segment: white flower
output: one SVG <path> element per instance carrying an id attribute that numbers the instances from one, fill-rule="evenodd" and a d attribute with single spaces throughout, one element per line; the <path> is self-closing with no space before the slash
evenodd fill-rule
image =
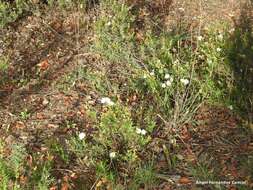
<path id="1" fill-rule="evenodd" d="M 219 34 L 218 37 L 219 40 L 222 40 L 223 39 L 223 35 L 221 34 Z"/>
<path id="2" fill-rule="evenodd" d="M 44 99 L 42 103 L 45 107 L 49 102 L 47 99 Z"/>
<path id="3" fill-rule="evenodd" d="M 197 39 L 198 41 L 202 41 L 203 39 L 203 37 L 202 36 L 198 36 Z"/>
<path id="4" fill-rule="evenodd" d="M 114 105 L 114 101 L 113 103 L 111 99 L 107 97 L 104 97 L 100 99 L 101 104 L 104 104 L 110 106 Z"/>
<path id="5" fill-rule="evenodd" d="M 136 128 L 136 132 L 137 134 L 141 134 L 141 130 L 142 131 L 140 128 Z"/>
<path id="6" fill-rule="evenodd" d="M 80 140 L 83 140 L 86 136 L 86 134 L 82 132 L 78 135 L 78 136 Z"/>
<path id="7" fill-rule="evenodd" d="M 166 81 L 166 86 L 170 87 L 172 84 L 171 80 L 167 80 L 169 81 Z"/>
<path id="8" fill-rule="evenodd" d="M 179 64 L 180 62 L 177 58 L 174 62 L 174 64 Z"/>
<path id="9" fill-rule="evenodd" d="M 174 80 L 172 76 L 168 74 L 166 74 L 164 78 L 168 80 L 164 83 L 168 86 L 172 86 L 171 85 L 173 81 Z"/>
<path id="10" fill-rule="evenodd" d="M 145 73 L 143 76 L 143 79 L 146 79 L 147 77 L 147 75 Z"/>
<path id="11" fill-rule="evenodd" d="M 110 26 L 111 26 L 112 23 L 110 21 L 105 25 Z"/>
<path id="12" fill-rule="evenodd" d="M 143 129 L 142 128 L 141 133 L 142 135 L 146 135 L 147 131 Z"/>
<path id="13" fill-rule="evenodd" d="M 183 7 L 179 7 L 181 8 L 178 8 L 178 10 L 184 12 L 184 8 Z"/>
<path id="14" fill-rule="evenodd" d="M 208 64 L 212 64 L 212 60 L 208 59 L 207 62 Z"/>
<path id="15" fill-rule="evenodd" d="M 170 74 L 165 74 L 165 78 L 164 76 L 165 79 L 170 79 L 171 78 Z"/>
<path id="16" fill-rule="evenodd" d="M 222 49 L 221 48 L 217 48 L 216 50 L 217 52 L 221 52 Z"/>
<path id="17" fill-rule="evenodd" d="M 136 132 L 137 134 L 146 135 L 147 131 L 143 129 L 137 128 L 136 127 Z"/>
<path id="18" fill-rule="evenodd" d="M 170 139 L 170 143 L 174 145 L 176 144 L 176 139 L 172 138 L 174 139 Z"/>
<path id="19" fill-rule="evenodd" d="M 112 159 L 116 157 L 116 152 L 110 152 L 109 157 Z"/>
<path id="20" fill-rule="evenodd" d="M 231 105 L 227 107 L 231 110 L 233 110 L 233 106 Z"/>
<path id="21" fill-rule="evenodd" d="M 180 82 L 184 84 L 185 85 L 189 84 L 189 80 L 187 79 L 180 79 Z"/>
<path id="22" fill-rule="evenodd" d="M 230 34 L 234 32 L 236 30 L 233 28 L 229 30 L 229 32 Z"/>
<path id="23" fill-rule="evenodd" d="M 161 86 L 162 88 L 166 88 L 166 84 L 164 83 L 162 83 Z"/>
<path id="24" fill-rule="evenodd" d="M 155 75 L 155 73 L 153 69 L 151 73 L 150 71 L 150 75 L 153 76 Z"/>

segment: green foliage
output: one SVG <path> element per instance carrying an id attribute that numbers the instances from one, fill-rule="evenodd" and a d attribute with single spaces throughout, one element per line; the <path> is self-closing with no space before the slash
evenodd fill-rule
<path id="1" fill-rule="evenodd" d="M 147 165 L 145 165 L 138 168 L 136 170 L 134 175 L 132 184 L 130 184 L 130 189 L 136 190 L 140 188 L 140 186 L 144 186 L 146 190 L 147 189 L 152 189 L 155 185 L 157 183 L 156 174 L 151 164 Z"/>
<path id="2" fill-rule="evenodd" d="M 24 147 L 22 145 L 14 144 L 12 147 L 12 153 L 9 159 L 9 165 L 12 169 L 16 178 L 19 176 L 19 172 L 22 166 L 24 159 L 26 155 L 26 151 Z"/>
<path id="3" fill-rule="evenodd" d="M 32 12 L 37 8 L 38 8 L 39 3 L 35 4 L 32 0 L 15 0 L 15 1 L 11 3 L 7 1 L 1 0 L 0 1 L 0 27 L 3 27 L 10 23 L 11 23 L 15 21 L 26 13 L 28 12 Z M 85 0 L 56 0 L 58 1 L 52 0 L 48 0 L 48 4 L 50 8 L 54 8 L 56 6 L 66 9 L 70 8 L 74 8 L 78 5 L 80 9 L 81 8 L 85 8 L 87 7 L 89 3 Z"/>
<path id="4" fill-rule="evenodd" d="M 49 189 L 49 185 L 53 182 L 53 180 L 50 176 L 50 166 L 49 162 L 45 164 L 41 163 L 37 164 L 35 168 L 33 168 L 31 172 L 27 167 L 25 160 L 26 160 L 27 154 L 25 147 L 21 144 L 14 144 L 10 147 L 11 151 L 10 155 L 4 155 L 3 152 L 6 146 L 2 141 L 0 144 L 0 181 L 1 181 L 0 185 L 0 189 L 3 190 L 7 190 L 11 188 L 12 190 L 31 189 L 35 188 L 40 190 L 44 190 Z M 28 174 L 25 172 L 31 173 L 31 174 L 28 178 L 27 184 L 22 184 L 21 180 L 20 182 L 20 177 Z"/>
<path id="5" fill-rule="evenodd" d="M 37 188 L 40 190 L 48 190 L 53 181 L 53 180 L 50 173 L 50 168 L 45 165 L 44 165 L 41 171 L 40 170 L 41 174 L 40 179 L 38 182 Z"/>
<path id="6" fill-rule="evenodd" d="M 30 114 L 26 108 L 24 111 L 20 112 L 20 118 L 23 120 L 27 120 L 30 116 Z"/>
<path id="7" fill-rule="evenodd" d="M 24 171 L 23 164 L 24 164 L 24 160 L 26 156 L 26 151 L 24 147 L 22 145 L 18 144 L 13 144 L 11 148 L 11 153 L 10 155 L 6 157 L 0 156 L 0 177 L 1 181 L 0 186 L 1 189 L 5 190 L 9 189 L 9 188 L 11 184 L 12 189 L 15 190 L 21 189 L 19 183 L 18 179 L 20 176 Z M 4 145 L 2 144 L 1 146 L 3 147 Z"/>
<path id="8" fill-rule="evenodd" d="M 106 0 L 101 2 L 100 9 L 101 13 L 100 18 L 96 23 L 95 28 L 96 35 L 96 39 L 93 48 L 96 51 L 107 57 L 109 60 L 117 62 L 134 62 L 133 52 L 134 48 L 134 33 L 130 31 L 131 25 L 135 17 L 129 14 L 129 7 L 124 4 L 125 3 L 120 3 L 114 0 Z"/>
<path id="9" fill-rule="evenodd" d="M 132 27 L 134 22 L 135 17 L 130 13 L 128 5 L 111 0 L 113 1 L 105 1 L 101 6 L 101 14 L 95 26 L 96 39 L 92 48 L 111 61 L 119 63 L 118 67 L 129 67 L 134 74 L 129 78 L 130 85 L 128 91 L 134 91 L 141 96 L 144 102 L 137 110 L 143 110 L 143 105 L 148 105 L 152 111 L 158 113 L 169 121 L 171 125 L 175 127 L 190 121 L 200 105 L 207 101 L 212 102 L 218 102 L 225 99 L 225 93 L 231 86 L 232 77 L 228 65 L 225 64 L 224 48 L 226 35 L 217 33 L 212 34 L 213 31 L 208 32 L 203 41 L 199 36 L 195 36 L 196 42 L 192 41 L 192 35 L 186 33 L 178 34 L 163 32 L 158 34 L 150 30 L 143 36 L 143 40 L 137 44 L 135 37 L 136 35 Z M 151 98 L 152 105 L 149 104 Z"/>
<path id="10" fill-rule="evenodd" d="M 195 178 L 196 180 L 205 181 L 212 180 L 216 179 L 214 178 L 214 174 L 213 170 L 212 173 L 209 168 L 208 164 L 201 163 L 191 169 L 191 173 Z"/>
<path id="11" fill-rule="evenodd" d="M 74 2 L 71 0 L 57 0 L 57 4 L 61 7 L 68 7 Z M 52 2 L 51 3 L 52 5 Z"/>
<path id="12" fill-rule="evenodd" d="M 96 175 L 100 178 L 105 178 L 111 181 L 114 181 L 124 176 L 131 176 L 138 167 L 141 161 L 138 155 L 139 152 L 142 152 L 145 147 L 150 140 L 150 138 L 146 132 L 143 134 L 138 133 L 139 128 L 133 125 L 131 120 L 131 116 L 129 110 L 125 107 L 116 104 L 108 109 L 108 110 L 101 115 L 97 129 L 97 133 L 93 135 L 93 140 L 90 142 L 85 139 L 81 140 L 77 137 L 71 139 L 70 144 L 71 150 L 80 158 L 84 159 L 87 165 L 93 167 L 96 171 Z M 122 167 L 126 168 L 122 171 L 120 171 Z"/>
<path id="13" fill-rule="evenodd" d="M 0 59 L 0 73 L 4 73 L 8 68 L 8 58 L 3 56 L 1 56 Z"/>
<path id="14" fill-rule="evenodd" d="M 0 3 L 0 27 L 4 27 L 7 24 L 11 22 L 13 22 L 27 10 L 28 10 L 28 6 L 27 1 L 23 0 L 14 0 L 16 1 L 12 4 L 9 3 L 1 0 Z"/>
<path id="15" fill-rule="evenodd" d="M 60 143 L 55 142 L 51 144 L 51 150 L 53 154 L 59 156 L 60 159 L 64 161 L 64 163 L 68 164 L 69 160 L 69 156 L 65 149 L 64 149 Z"/>
<path id="16" fill-rule="evenodd" d="M 228 37 L 228 33 L 226 28 L 219 26 L 220 29 L 224 28 L 224 32 L 220 32 L 215 29 L 210 29 L 205 37 L 204 42 L 200 42 L 199 49 L 199 56 L 203 59 L 204 57 L 204 62 L 200 65 L 198 69 L 201 68 L 200 73 L 203 78 L 205 82 L 205 86 L 204 87 L 205 91 L 208 95 L 210 101 L 219 102 L 225 101 L 230 90 L 232 88 L 233 76 L 229 67 L 225 60 L 225 42 Z"/>
<path id="17" fill-rule="evenodd" d="M 28 184 L 27 185 L 27 189 L 34 189 L 45 190 L 49 189 L 51 184 L 55 181 L 54 180 L 51 176 L 51 170 L 52 164 L 51 160 L 43 160 L 42 162 L 40 159 L 38 163 L 35 163 L 34 167 L 31 172 L 29 178 Z M 38 156 L 34 154 L 34 158 L 36 158 Z"/>
<path id="18" fill-rule="evenodd" d="M 232 72 L 234 76 L 234 87 L 231 92 L 231 98 L 232 102 L 243 117 L 250 121 L 252 124 L 253 118 L 252 119 L 253 107 L 253 60 L 253 28 L 252 15 L 251 11 L 253 6 L 252 1 L 242 9 L 241 15 L 238 22 L 235 27 L 235 28 L 230 37 L 227 41 L 226 45 L 227 53 L 226 51 L 227 57 L 227 61 L 231 68 Z"/>
<path id="19" fill-rule="evenodd" d="M 8 173 L 8 168 L 5 162 L 6 161 L 2 159 L 4 158 L 0 158 L 0 177 L 1 175 L 0 180 L 1 180 L 0 187 L 1 189 L 6 190 L 8 189 L 8 184 L 10 180 L 10 175 Z"/>
<path id="20" fill-rule="evenodd" d="M 7 23 L 11 21 L 12 21 L 12 20 L 14 16 L 15 15 L 10 15 L 9 10 L 10 12 L 10 4 L 6 2 L 2 1 L 0 1 L 0 26 L 2 27 Z"/>
<path id="21" fill-rule="evenodd" d="M 85 79 L 86 79 L 91 82 L 91 87 L 102 94 L 107 94 L 105 93 L 110 92 L 110 89 L 109 82 L 106 76 L 106 73 L 102 72 L 94 72 L 87 70 L 85 74 Z"/>
<path id="22" fill-rule="evenodd" d="M 94 0 L 49 0 L 47 1 L 50 8 L 53 8 L 58 7 L 62 9 L 68 10 L 69 9 L 78 8 L 80 10 L 85 10 L 85 9 L 87 10 L 88 8 L 93 6 L 95 2 Z"/>
<path id="23" fill-rule="evenodd" d="M 5 56 L 0 56 L 0 73 L 1 77 L 0 81 L 0 85 L 3 85 L 8 79 L 8 75 L 6 74 L 8 74 L 7 70 L 8 72 L 9 63 L 9 59 Z"/>
<path id="24" fill-rule="evenodd" d="M 120 147 L 124 147 L 127 149 L 135 150 L 133 149 L 139 149 L 148 142 L 148 139 L 138 135 L 136 132 L 136 127 L 134 127 L 131 118 L 129 111 L 125 108 L 121 106 L 115 106 L 109 110 L 105 113 L 102 114 L 101 118 L 101 122 L 99 126 L 99 132 L 100 132 L 97 139 L 99 140 L 104 147 L 111 147 L 113 150 L 113 144 L 117 144 Z M 117 142 L 119 143 L 114 143 Z"/>
<path id="25" fill-rule="evenodd" d="M 50 141 L 48 155 L 35 155 L 35 161 L 29 166 L 23 163 L 26 155 L 24 146 L 16 145 L 11 146 L 11 156 L 0 156 L 0 189 L 9 189 L 11 183 L 14 189 L 20 189 L 19 178 L 24 172 L 24 167 L 27 167 L 28 178 L 26 188 L 45 190 L 50 188 L 54 181 L 51 175 L 54 163 L 50 158 L 52 153 L 55 162 L 61 162 L 68 166 L 72 164 L 79 167 L 75 172 L 92 171 L 96 178 L 104 183 L 108 183 L 111 189 L 152 189 L 156 183 L 156 172 L 152 164 L 148 164 L 155 155 L 147 146 L 156 142 L 156 138 L 152 141 L 153 130 L 157 128 L 158 133 L 165 132 L 163 140 L 174 145 L 170 147 L 163 145 L 158 155 L 164 154 L 168 170 L 174 170 L 182 156 L 174 153 L 179 146 L 172 142 L 179 137 L 181 127 L 193 121 L 193 116 L 200 106 L 206 102 L 210 104 L 221 103 L 228 105 L 232 103 L 244 112 L 251 113 L 248 105 L 252 105 L 252 92 L 251 87 L 253 38 L 251 28 L 238 27 L 230 37 L 225 26 L 218 26 L 225 30 L 208 29 L 202 34 L 193 34 L 180 28 L 176 34 L 162 30 L 156 31 L 144 28 L 142 39 L 137 39 L 136 18 L 131 8 L 122 1 L 110 0 L 100 1 L 100 6 L 96 13 L 100 13 L 94 25 L 95 37 L 91 49 L 110 62 L 110 66 L 101 64 L 96 71 L 90 70 L 81 66 L 70 74 L 65 75 L 62 83 L 58 86 L 60 90 L 72 90 L 85 81 L 84 93 L 92 92 L 92 97 L 87 95 L 88 104 L 84 105 L 89 122 L 93 124 L 92 130 L 87 134 L 77 132 L 80 128 L 79 124 L 69 121 L 63 125 L 70 136 L 63 142 L 56 140 Z M 3 26 L 15 20 L 29 9 L 27 1 L 16 0 L 14 5 L 0 0 L 0 25 Z M 215 174 L 208 164 L 201 163 L 191 169 L 191 173 L 197 180 L 211 180 L 215 178 Z M 87 8 L 89 1 L 59 0 L 55 1 L 49 0 L 49 4 L 51 8 L 58 6 L 65 9 L 73 8 Z M 106 94 L 113 96 L 114 102 L 110 105 L 100 105 L 96 102 L 97 96 Z M 8 72 L 8 58 L 0 57 L 0 74 Z M 22 120 L 27 120 L 30 116 L 29 110 L 24 109 L 19 115 Z M 245 165 L 247 167 L 253 165 L 250 157 Z M 27 83 L 26 78 L 20 84 Z M 3 149 L 0 143 L 0 154 Z M 112 76 L 117 71 L 117 77 Z M 111 64 L 116 68 L 110 69 Z M 83 92 L 78 95 L 82 96 Z"/>
<path id="26" fill-rule="evenodd" d="M 69 146 L 71 151 L 75 153 L 74 154 L 79 158 L 81 158 L 85 157 L 86 153 L 88 147 L 84 140 L 80 140 L 78 137 L 78 134 L 76 137 L 72 137 L 69 141 Z"/>

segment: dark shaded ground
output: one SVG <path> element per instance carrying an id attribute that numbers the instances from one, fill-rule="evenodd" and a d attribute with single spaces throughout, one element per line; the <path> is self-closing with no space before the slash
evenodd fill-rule
<path id="1" fill-rule="evenodd" d="M 235 79 L 235 87 L 236 88 L 232 89 L 231 96 L 234 103 L 237 107 L 239 113 L 251 123 L 252 123 L 253 119 L 253 50 L 253 6 L 253 2 L 248 2 L 242 7 L 240 15 L 238 19 L 235 19 L 235 28 L 230 40 L 227 42 L 228 60 L 233 72 Z"/>

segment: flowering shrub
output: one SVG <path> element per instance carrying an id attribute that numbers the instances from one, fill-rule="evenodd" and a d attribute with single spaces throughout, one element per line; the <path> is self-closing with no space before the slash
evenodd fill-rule
<path id="1" fill-rule="evenodd" d="M 225 62 L 225 54 L 224 44 L 227 37 L 225 32 L 220 32 L 206 31 L 206 34 L 202 36 L 195 36 L 192 42 L 190 36 L 182 35 L 172 35 L 168 33 L 163 33 L 159 35 L 155 35 L 150 31 L 144 36 L 144 40 L 135 48 L 133 48 L 134 44 L 131 40 L 135 37 L 130 32 L 129 37 L 127 31 L 131 29 L 131 20 L 124 21 L 124 23 L 114 21 L 113 19 L 109 21 L 105 16 L 97 21 L 97 38 L 93 47 L 97 51 L 107 59 L 118 64 L 117 66 L 123 71 L 126 66 L 131 68 L 133 72 L 125 78 L 129 79 L 126 84 L 128 88 L 127 94 L 135 93 L 138 98 L 133 97 L 133 104 L 126 104 L 132 101 L 120 102 L 116 103 L 106 96 L 99 99 L 104 111 L 100 117 L 95 117 L 98 121 L 97 130 L 90 141 L 83 138 L 77 141 L 75 150 L 79 149 L 80 157 L 84 158 L 84 162 L 89 166 L 93 167 L 98 178 L 105 178 L 110 181 L 119 183 L 118 179 L 125 177 L 131 178 L 139 178 L 132 181 L 136 185 L 133 189 L 139 187 L 142 182 L 148 184 L 149 180 L 154 177 L 154 173 L 152 169 L 143 170 L 140 167 L 144 161 L 140 159 L 139 153 L 145 151 L 146 145 L 152 140 L 149 136 L 157 124 L 157 116 L 162 119 L 167 126 L 173 126 L 176 132 L 186 123 L 191 122 L 195 113 L 201 105 L 206 102 L 221 102 L 226 95 L 226 90 L 230 88 L 232 77 L 230 71 Z M 121 95 L 126 96 L 122 92 L 120 85 L 115 85 L 115 92 L 119 92 L 123 94 L 115 94 L 118 98 Z M 176 144 L 175 136 L 168 140 L 170 144 Z M 176 163 L 175 158 L 172 156 L 171 166 Z M 123 12 L 124 18 L 128 18 L 126 14 L 130 13 Z M 194 44 L 191 46 L 184 45 L 188 42 Z M 147 176 L 141 176 L 139 172 L 143 172 Z M 107 11 L 114 11 L 107 7 Z M 124 30 L 117 30 L 122 27 Z M 118 80 L 113 82 L 117 84 Z"/>
<path id="2" fill-rule="evenodd" d="M 123 176 L 130 175 L 137 168 L 141 161 L 138 155 L 138 153 L 142 151 L 150 140 L 149 133 L 152 131 L 147 131 L 134 126 L 131 120 L 130 113 L 128 109 L 117 104 L 112 107 L 108 107 L 107 111 L 101 115 L 100 121 L 97 127 L 97 132 L 92 137 L 92 141 L 85 141 L 84 136 L 81 132 L 77 138 L 72 139 L 70 143 L 71 148 L 74 152 L 79 153 L 79 157 L 86 156 L 85 158 L 88 165 L 93 166 L 97 171 L 97 175 L 102 175 L 102 177 L 107 177 L 107 175 L 113 175 L 117 171 L 120 173 L 119 176 Z M 105 167 L 107 172 L 99 174 L 101 167 Z M 118 171 L 126 165 L 127 165 L 127 169 L 123 171 Z"/>
<path id="3" fill-rule="evenodd" d="M 134 42 L 137 35 L 131 28 L 134 22 L 134 18 L 129 11 L 128 7 L 115 1 L 105 1 L 102 7 L 102 14 L 96 23 L 95 27 L 96 37 L 95 44 L 91 47 L 111 61 L 115 61 L 129 68 L 133 71 L 133 75 L 129 78 L 133 91 L 137 91 L 143 102 L 138 109 L 142 109 L 142 105 L 147 104 L 152 99 L 154 103 L 152 104 L 153 108 L 169 121 L 171 125 L 177 128 L 183 124 L 189 122 L 196 111 L 204 101 L 218 101 L 224 94 L 224 90 L 230 85 L 225 83 L 229 76 L 229 72 L 224 64 L 218 64 L 224 61 L 224 42 L 226 35 L 217 31 L 215 35 L 213 31 L 208 31 L 205 36 L 200 35 L 193 38 L 197 40 L 192 42 L 192 36 L 185 34 L 178 34 L 163 32 L 158 35 L 151 30 L 146 31 L 138 45 Z M 227 86 L 220 86 L 225 84 Z"/>
<path id="4" fill-rule="evenodd" d="M 104 97 L 100 99 L 101 104 L 107 105 L 110 106 L 114 105 L 114 103 L 111 99 L 107 97 Z"/>

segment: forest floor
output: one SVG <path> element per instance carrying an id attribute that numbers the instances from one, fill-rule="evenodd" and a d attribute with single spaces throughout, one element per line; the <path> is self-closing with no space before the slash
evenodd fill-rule
<path id="1" fill-rule="evenodd" d="M 86 107 L 99 107 L 101 94 L 94 87 L 92 77 L 81 77 L 80 73 L 88 71 L 106 73 L 111 80 L 121 80 L 113 63 L 105 62 L 102 56 L 91 51 L 89 47 L 94 41 L 94 32 L 91 25 L 96 19 L 98 12 L 92 9 L 86 12 L 75 9 L 50 8 L 42 6 L 31 15 L 24 16 L 0 31 L 0 55 L 8 57 L 8 71 L 3 75 L 0 84 L 0 136 L 5 148 L 0 150 L 2 155 L 8 156 L 11 150 L 7 148 L 16 143 L 24 144 L 27 154 L 26 159 L 31 168 L 36 168 L 36 164 L 47 159 L 52 161 L 51 175 L 55 180 L 50 186 L 50 190 L 57 189 L 89 189 L 86 187 L 78 186 L 82 180 L 86 180 L 89 188 L 99 189 L 108 182 L 101 179 L 95 180 L 93 174 L 86 171 L 70 158 L 70 162 L 65 163 L 60 155 L 52 153 L 52 143 L 56 140 L 65 144 L 65 139 L 83 131 L 87 136 L 91 136 L 96 130 L 94 126 L 94 121 L 90 120 Z M 245 127 L 243 119 L 234 111 L 222 105 L 213 105 L 203 104 L 198 110 L 194 117 L 194 123 L 183 124 L 177 139 L 178 146 L 170 149 L 176 156 L 178 162 L 174 167 L 165 156 L 159 156 L 154 167 L 158 174 L 156 180 L 160 182 L 151 189 L 213 189 L 217 187 L 215 186 L 197 184 L 198 179 L 203 182 L 207 179 L 215 181 L 235 181 L 245 183 L 239 187 L 231 183 L 226 189 L 249 189 L 253 187 L 252 176 L 252 166 L 253 159 L 252 124 L 248 124 L 251 128 Z M 192 2 L 188 4 L 178 0 L 173 6 L 178 7 L 184 7 L 186 17 L 192 18 L 201 15 L 204 19 L 201 24 L 211 23 L 221 19 L 229 20 L 232 24 L 234 17 L 239 14 L 238 2 L 232 1 L 215 1 L 215 3 L 204 3 L 199 11 L 197 3 Z M 150 147 L 155 153 L 159 154 L 169 140 L 163 135 L 163 131 L 158 128 L 151 134 L 152 140 Z M 129 99 L 133 105 L 138 103 L 138 97 L 132 94 L 127 94 L 118 98 L 122 100 Z M 173 24 L 175 15 L 171 14 L 167 17 L 168 25 Z M 18 177 L 21 183 L 26 183 L 27 177 L 25 173 Z M 146 187 L 138 187 L 143 190 Z"/>

